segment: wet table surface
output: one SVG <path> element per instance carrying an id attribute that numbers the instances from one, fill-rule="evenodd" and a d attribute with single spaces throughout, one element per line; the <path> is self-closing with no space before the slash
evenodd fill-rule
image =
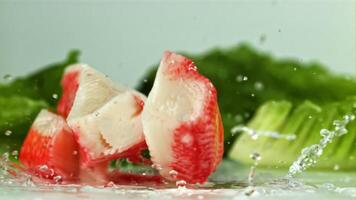
<path id="1" fill-rule="evenodd" d="M 249 168 L 241 166 L 231 161 L 224 161 L 215 174 L 212 175 L 209 183 L 203 186 L 197 187 L 176 188 L 172 187 L 168 188 L 160 188 L 136 186 L 127 186 L 99 187 L 66 185 L 68 186 L 52 185 L 33 186 L 4 183 L 0 184 L 0 199 L 49 200 L 56 199 L 61 200 L 84 199 L 122 199 L 126 200 L 157 199 L 213 199 L 272 199 L 286 199 L 290 200 L 297 199 L 305 200 L 306 198 L 311 199 L 356 199 L 356 173 L 335 171 L 331 172 L 308 171 L 302 174 L 295 180 L 285 179 L 286 170 L 266 169 L 261 169 L 257 168 L 255 178 L 252 184 L 247 183 L 247 179 L 249 172 Z"/>

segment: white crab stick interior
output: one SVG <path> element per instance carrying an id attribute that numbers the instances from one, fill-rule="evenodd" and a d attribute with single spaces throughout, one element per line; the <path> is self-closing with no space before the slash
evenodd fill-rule
<path id="1" fill-rule="evenodd" d="M 43 108 L 36 118 L 32 127 L 33 128 L 39 132 L 44 136 L 51 136 L 55 135 L 61 131 L 66 128 L 70 130 L 64 118 L 49 111 Z"/>
<path id="2" fill-rule="evenodd" d="M 81 133 L 81 137 L 80 139 L 81 143 L 90 148 L 91 152 L 94 153 L 94 157 L 101 153 L 110 154 L 119 153 L 144 140 L 142 128 L 141 116 L 137 113 L 138 107 L 133 94 L 129 91 L 122 93 L 112 99 L 102 107 L 91 114 L 76 120 L 75 129 L 79 129 Z"/>
<path id="3" fill-rule="evenodd" d="M 200 82 L 195 80 L 191 77 L 171 77 L 175 75 L 167 75 L 166 71 L 171 65 L 180 64 L 176 62 L 168 59 L 162 61 L 158 70 L 154 84 L 152 89 L 145 104 L 144 110 L 142 115 L 145 138 L 148 145 L 153 162 L 162 168 L 161 174 L 168 174 L 170 170 L 169 165 L 173 160 L 173 156 L 171 147 L 173 136 L 173 131 L 184 122 L 193 121 L 199 116 L 202 110 L 205 95 L 205 86 Z"/>
<path id="4" fill-rule="evenodd" d="M 128 90 L 125 87 L 114 84 L 108 77 L 103 74 L 84 64 L 77 64 L 68 68 L 65 73 L 72 71 L 79 71 L 79 79 L 78 77 L 79 86 L 74 100 L 73 105 L 68 117 L 69 122 L 72 119 L 90 114 L 99 108 L 115 96 L 122 92 Z"/>
<path id="5" fill-rule="evenodd" d="M 79 71 L 79 86 L 73 104 L 72 108 L 67 119 L 68 123 L 75 133 L 79 135 L 80 144 L 85 147 L 90 151 L 91 157 L 96 157 L 102 154 L 108 155 L 109 154 L 119 153 L 144 140 L 140 113 L 137 113 L 138 107 L 135 97 L 145 101 L 145 96 L 133 90 L 120 85 L 116 85 L 108 78 L 103 74 L 86 65 L 78 65 L 69 67 L 66 73 L 77 70 Z"/>

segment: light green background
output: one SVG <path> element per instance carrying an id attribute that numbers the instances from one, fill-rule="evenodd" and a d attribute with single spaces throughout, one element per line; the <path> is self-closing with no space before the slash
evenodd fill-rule
<path id="1" fill-rule="evenodd" d="M 44 1 L 26 0 L 20 1 L 0 0 L 0 74 L 23 75 L 45 64 L 63 59 L 69 49 L 76 48 L 82 50 L 81 60 L 97 68 L 110 76 L 115 80 L 132 86 L 150 65 L 158 62 L 164 50 L 168 49 L 174 51 L 201 52 L 215 46 L 228 47 L 242 41 L 247 41 L 264 50 L 270 50 L 279 57 L 296 57 L 306 61 L 318 60 L 330 67 L 333 71 L 353 74 L 355 67 L 355 2 L 351 0 L 310 0 L 210 1 L 98 1 L 56 1 L 50 0 Z M 260 44 L 259 39 L 262 34 L 266 35 L 266 43 Z"/>

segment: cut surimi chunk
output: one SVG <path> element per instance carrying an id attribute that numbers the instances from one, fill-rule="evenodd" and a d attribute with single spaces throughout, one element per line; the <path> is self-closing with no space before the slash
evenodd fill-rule
<path id="1" fill-rule="evenodd" d="M 84 163 L 89 165 L 125 156 L 128 154 L 138 154 L 146 146 L 143 135 L 141 119 L 141 113 L 145 99 L 145 96 L 133 90 L 123 86 L 116 85 L 107 77 L 103 74 L 86 65 L 78 64 L 67 68 L 62 79 L 63 94 L 58 107 L 58 112 L 67 117 L 68 124 L 73 130 L 77 138 L 80 145 Z M 137 152 L 132 150 L 133 149 L 137 150 Z"/>
<path id="2" fill-rule="evenodd" d="M 19 157 L 20 162 L 27 167 L 29 171 L 43 178 L 52 179 L 56 177 L 56 181 L 63 180 L 74 180 L 78 178 L 79 169 L 78 166 L 79 157 L 78 152 L 78 145 L 71 130 L 63 117 L 50 112 L 46 110 L 42 110 L 38 115 L 33 124 L 22 146 Z"/>
<path id="3" fill-rule="evenodd" d="M 217 101 L 216 89 L 208 79 L 198 73 L 197 69 L 192 61 L 180 55 L 169 52 L 165 52 L 156 75 L 155 82 L 146 102 L 142 116 L 145 138 L 150 151 L 152 161 L 159 168 L 161 175 L 168 179 L 175 180 L 184 180 L 189 183 L 202 183 L 206 181 L 208 177 L 216 168 L 222 159 L 223 151 L 223 128 Z"/>

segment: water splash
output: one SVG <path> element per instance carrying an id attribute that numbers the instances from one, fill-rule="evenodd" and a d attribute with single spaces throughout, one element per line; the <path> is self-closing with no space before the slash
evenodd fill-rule
<path id="1" fill-rule="evenodd" d="M 248 79 L 248 77 L 243 75 L 239 75 L 236 77 L 236 81 L 239 82 L 247 81 Z"/>
<path id="2" fill-rule="evenodd" d="M 174 170 L 171 170 L 169 171 L 169 175 L 172 179 L 176 179 L 178 175 L 178 172 Z"/>
<path id="3" fill-rule="evenodd" d="M 266 34 L 261 34 L 259 38 L 259 40 L 260 44 L 266 43 L 265 42 L 267 38 Z"/>
<path id="4" fill-rule="evenodd" d="M 185 188 L 187 184 L 186 181 L 182 180 L 178 180 L 177 182 L 176 180 L 176 186 L 179 188 Z"/>
<path id="5" fill-rule="evenodd" d="M 322 137 L 319 143 L 320 144 L 314 144 L 310 146 L 303 149 L 302 148 L 301 154 L 297 159 L 290 167 L 288 172 L 287 177 L 294 177 L 295 175 L 304 171 L 308 168 L 314 166 L 317 162 L 317 161 L 320 157 L 322 155 L 323 151 L 328 144 L 331 143 L 334 137 L 339 137 L 346 134 L 348 132 L 346 128 L 346 127 L 351 121 L 355 119 L 355 116 L 351 114 L 348 114 L 344 116 L 342 120 L 336 120 L 333 122 L 334 128 L 334 130 L 321 129 L 320 134 Z"/>
<path id="6" fill-rule="evenodd" d="M 256 190 L 256 183 L 255 185 L 254 180 L 256 173 L 256 169 L 258 165 L 258 163 L 261 159 L 262 158 L 260 154 L 257 152 L 255 152 L 251 154 L 250 157 L 254 162 L 254 163 L 250 168 L 250 170 L 248 176 L 248 186 L 245 190 L 245 194 L 246 196 L 250 196 L 254 194 Z"/>
<path id="7" fill-rule="evenodd" d="M 220 182 L 216 180 L 203 185 L 191 185 L 184 188 L 184 182 L 178 181 L 174 184 L 169 184 L 163 187 L 124 185 L 116 185 L 112 182 L 108 182 L 105 186 L 96 186 L 69 184 L 71 185 L 61 184 L 43 183 L 36 181 L 31 181 L 31 177 L 26 179 L 24 177 L 21 185 L 18 177 L 14 178 L 7 177 L 5 183 L 0 182 L 0 187 L 5 197 L 14 196 L 19 198 L 36 199 L 40 192 L 44 199 L 73 198 L 83 197 L 93 199 L 98 199 L 102 198 L 107 199 L 117 198 L 128 199 L 220 199 L 248 199 L 251 197 L 254 199 L 262 199 L 271 198 L 269 199 L 294 198 L 297 196 L 300 198 L 323 199 L 328 196 L 337 197 L 341 199 L 350 199 L 356 197 L 356 191 L 354 187 L 354 177 L 351 177 L 346 186 L 338 187 L 338 182 L 331 182 L 346 178 L 347 174 L 338 173 L 336 177 L 332 178 L 325 172 L 320 180 L 320 175 L 315 176 L 313 183 L 307 183 L 301 182 L 297 179 L 274 179 L 284 174 L 274 171 L 270 171 L 262 169 L 260 173 L 265 175 L 257 174 L 258 180 L 254 180 L 252 186 L 246 183 L 245 179 L 234 179 L 238 182 Z M 223 164 L 224 169 L 220 170 L 220 180 L 226 180 L 226 177 L 244 177 L 246 171 L 242 170 L 236 171 L 237 163 L 225 160 Z M 258 161 L 262 157 L 257 153 L 251 154 L 251 159 Z M 333 185 L 318 186 L 322 180 L 326 180 Z M 43 166 L 44 170 L 49 167 Z"/>
<path id="8" fill-rule="evenodd" d="M 5 136 L 10 136 L 12 133 L 12 131 L 10 130 L 6 130 L 4 133 Z"/>
<path id="9" fill-rule="evenodd" d="M 262 82 L 257 81 L 257 82 L 254 83 L 254 86 L 255 90 L 260 91 L 264 89 L 264 86 Z"/>
<path id="10" fill-rule="evenodd" d="M 294 134 L 282 134 L 277 132 L 269 131 L 257 131 L 248 127 L 240 125 L 236 125 L 238 126 L 234 126 L 231 130 L 231 132 L 233 135 L 239 132 L 240 132 L 250 135 L 253 140 L 257 140 L 260 136 L 268 137 L 276 139 L 285 139 L 291 141 L 296 139 L 296 135 Z"/>
<path id="11" fill-rule="evenodd" d="M 62 177 L 60 176 L 56 176 L 52 179 L 56 182 L 54 183 L 60 183 L 62 181 Z"/>
<path id="12" fill-rule="evenodd" d="M 11 81 L 13 78 L 13 76 L 9 74 L 7 74 L 3 76 L 3 79 L 6 81 Z"/>
<path id="13" fill-rule="evenodd" d="M 53 95 L 52 93 L 52 98 L 56 100 L 58 99 L 59 95 L 55 93 Z"/>

